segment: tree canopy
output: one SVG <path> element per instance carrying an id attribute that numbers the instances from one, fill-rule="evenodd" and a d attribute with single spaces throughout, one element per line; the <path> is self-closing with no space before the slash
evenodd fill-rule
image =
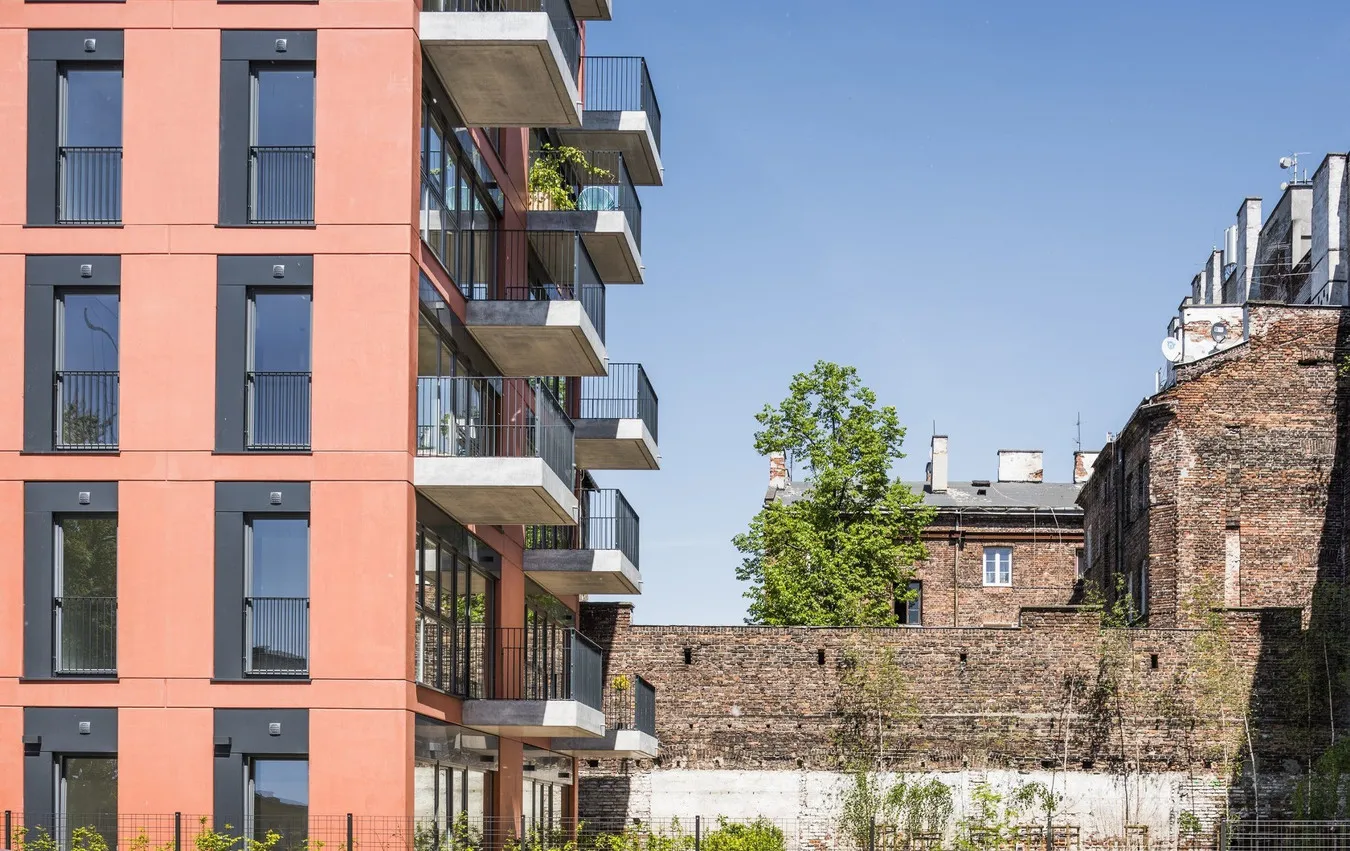
<path id="1" fill-rule="evenodd" d="M 891 476 L 891 465 L 902 457 L 904 433 L 894 406 L 877 407 L 875 394 L 861 384 L 855 368 L 820 361 L 808 372 L 793 376 L 788 395 L 777 407 L 767 405 L 756 417 L 761 429 L 754 434 L 755 450 L 766 455 L 780 451 L 809 474 L 807 491 L 793 502 L 771 501 L 752 519 L 748 531 L 735 537 L 733 543 L 744 556 L 736 577 L 751 584 L 748 623 L 775 625 L 883 626 L 896 624 L 894 601 L 905 597 L 915 562 L 926 555 L 919 535 L 932 519 L 932 510 L 922 506 L 921 497 Z"/>

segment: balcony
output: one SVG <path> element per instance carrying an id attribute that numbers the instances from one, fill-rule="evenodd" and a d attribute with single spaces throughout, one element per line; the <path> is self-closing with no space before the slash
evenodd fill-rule
<path id="1" fill-rule="evenodd" d="M 560 129 L 560 138 L 564 144 L 587 150 L 619 150 L 624 154 L 634 182 L 638 185 L 663 185 L 663 169 L 661 154 L 661 113 L 645 58 L 639 57 L 587 56 L 584 61 L 584 109 L 580 127 L 571 126 Z"/>
<path id="2" fill-rule="evenodd" d="M 580 494 L 578 523 L 572 526 L 527 526 L 524 569 L 528 577 L 556 597 L 586 594 L 640 594 L 641 580 L 638 572 L 639 518 L 620 491 L 613 489 L 587 489 Z"/>
<path id="3" fill-rule="evenodd" d="M 564 161 L 548 147 L 531 153 L 531 172 L 542 166 L 560 171 L 569 196 L 563 205 L 546 193 L 535 192 L 530 195 L 529 226 L 531 230 L 550 231 L 562 230 L 581 232 L 583 242 L 601 280 L 608 284 L 637 284 L 643 282 L 643 267 L 641 255 L 642 207 L 623 154 L 616 151 L 584 152 L 585 164 Z"/>
<path id="4" fill-rule="evenodd" d="M 658 470 L 660 465 L 657 437 L 658 399 L 641 364 L 610 364 L 608 376 L 582 378 L 579 416 L 576 420 L 576 459 L 579 467 L 589 470 Z"/>
<path id="5" fill-rule="evenodd" d="M 55 372 L 55 423 L 54 448 L 63 451 L 115 451 L 118 447 L 119 373 L 115 371 L 66 371 Z"/>
<path id="6" fill-rule="evenodd" d="M 575 17 L 579 20 L 594 20 L 607 21 L 612 20 L 612 0 L 571 0 L 571 6 Z"/>
<path id="7" fill-rule="evenodd" d="M 248 220 L 250 224 L 281 225 L 314 225 L 315 148 L 311 146 L 282 146 L 256 147 L 249 148 L 249 189 Z"/>
<path id="8" fill-rule="evenodd" d="M 310 449 L 311 405 L 311 384 L 312 376 L 310 372 L 263 372 L 251 371 L 246 374 L 246 414 L 245 445 L 249 450 L 304 451 Z"/>
<path id="9" fill-rule="evenodd" d="M 417 421 L 417 456 L 414 466 L 414 483 L 421 492 L 461 523 L 496 525 L 538 524 L 565 525 L 575 524 L 578 504 L 572 489 L 575 475 L 573 425 L 551 392 L 536 380 L 520 378 L 424 377 L 418 378 Z"/>
<path id="10" fill-rule="evenodd" d="M 553 749 L 577 758 L 596 759 L 655 759 L 659 754 L 659 743 L 656 735 L 655 718 L 656 691 L 652 685 L 640 677 L 617 677 L 606 692 L 605 702 L 606 731 L 604 737 L 553 739 Z"/>
<path id="11" fill-rule="evenodd" d="M 581 125 L 581 113 L 577 73 L 580 57 L 580 29 L 568 0 L 423 0 L 419 29 L 424 52 L 440 77 L 467 127 L 564 127 Z"/>
<path id="12" fill-rule="evenodd" d="M 117 225 L 121 223 L 122 167 L 122 147 L 79 147 L 63 146 L 58 149 L 59 177 L 57 220 L 58 224 L 103 225 Z"/>
<path id="13" fill-rule="evenodd" d="M 465 325 L 503 374 L 509 376 L 590 376 L 606 374 L 607 356 L 604 345 L 605 289 L 579 234 L 567 231 L 484 231 L 465 231 L 461 259 L 468 271 L 461 278 L 461 290 L 468 300 Z"/>
<path id="14" fill-rule="evenodd" d="M 115 597 L 64 596 L 53 599 L 53 622 L 55 655 L 53 670 L 60 675 L 99 677 L 116 675 L 117 601 Z"/>
<path id="15" fill-rule="evenodd" d="M 490 679 L 492 699 L 464 701 L 462 719 L 464 724 L 487 733 L 512 736 L 575 737 L 604 736 L 606 725 L 602 705 L 602 662 L 599 648 L 575 629 L 496 628 L 489 652 L 491 663 Z"/>

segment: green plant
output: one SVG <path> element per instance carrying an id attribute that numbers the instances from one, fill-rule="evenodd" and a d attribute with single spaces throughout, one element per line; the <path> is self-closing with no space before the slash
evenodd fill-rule
<path id="1" fill-rule="evenodd" d="M 611 683 L 612 687 L 615 691 L 622 692 L 628 691 L 632 688 L 632 684 L 629 678 L 625 675 L 619 675 L 614 677 Z"/>
<path id="2" fill-rule="evenodd" d="M 44 827 L 38 827 L 31 832 L 33 838 L 29 839 L 30 831 L 27 827 L 15 827 L 13 831 L 13 851 L 60 851 L 59 845 Z"/>
<path id="3" fill-rule="evenodd" d="M 959 851 L 992 851 L 1010 846 L 1017 838 L 1020 809 L 1015 801 L 1006 799 L 987 782 L 978 782 L 972 790 L 969 814 L 958 823 L 956 847 Z"/>
<path id="4" fill-rule="evenodd" d="M 717 827 L 702 840 L 701 847 L 704 851 L 785 851 L 785 839 L 782 830 L 763 817 L 749 823 L 730 822 L 724 817 L 717 817 Z"/>
<path id="5" fill-rule="evenodd" d="M 944 834 L 954 811 L 954 804 L 951 788 L 937 778 L 929 778 L 912 781 L 901 780 L 888 791 L 884 803 L 884 809 L 888 820 L 893 822 L 910 836 L 921 833 Z"/>
<path id="6" fill-rule="evenodd" d="M 1202 825 L 1198 816 L 1192 812 L 1184 810 L 1178 815 L 1178 825 L 1180 833 L 1184 836 L 1193 836 L 1200 833 L 1202 829 Z"/>
<path id="7" fill-rule="evenodd" d="M 530 167 L 528 178 L 528 190 L 531 196 L 543 196 L 553 210 L 575 210 L 576 204 L 567 177 L 568 171 L 582 178 L 590 177 L 609 178 L 613 176 L 611 172 L 593 165 L 588 161 L 584 152 L 574 147 L 544 145 L 536 156 Z"/>

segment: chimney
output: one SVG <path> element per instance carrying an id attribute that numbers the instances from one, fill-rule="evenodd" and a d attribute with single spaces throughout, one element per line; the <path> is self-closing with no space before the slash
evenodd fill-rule
<path id="1" fill-rule="evenodd" d="M 998 482 L 1034 482 L 1038 483 L 1043 481 L 1043 452 L 1039 450 L 999 450 Z"/>
<path id="2" fill-rule="evenodd" d="M 786 488 L 789 478 L 785 454 L 781 452 L 772 452 L 769 457 L 769 490 L 782 490 Z"/>
<path id="3" fill-rule="evenodd" d="M 1313 177 L 1313 201 L 1311 215 L 1311 267 L 1308 290 L 1312 301 L 1322 304 L 1346 304 L 1345 270 L 1342 263 L 1343 239 L 1347 216 L 1346 154 L 1328 154 Z"/>
<path id="4" fill-rule="evenodd" d="M 1099 454 L 1098 452 L 1075 451 L 1074 456 L 1074 470 L 1073 479 L 1074 483 L 1079 484 L 1087 482 L 1091 475 L 1093 466 Z"/>
<path id="5" fill-rule="evenodd" d="M 931 440 L 930 459 L 927 468 L 926 483 L 928 491 L 932 493 L 943 493 L 947 491 L 948 485 L 948 439 L 946 435 L 934 435 Z"/>
<path id="6" fill-rule="evenodd" d="M 1252 297 L 1253 283 L 1253 272 L 1256 260 L 1262 212 L 1260 198 L 1247 198 L 1239 209 L 1237 219 L 1237 240 L 1236 255 L 1229 261 L 1237 264 L 1237 303 L 1244 303 Z"/>

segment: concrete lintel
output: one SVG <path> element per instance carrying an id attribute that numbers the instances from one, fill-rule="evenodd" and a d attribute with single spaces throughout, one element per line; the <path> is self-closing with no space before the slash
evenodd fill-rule
<path id="1" fill-rule="evenodd" d="M 603 151 L 617 150 L 622 152 L 631 179 L 637 186 L 661 186 L 664 181 L 664 169 L 659 148 L 647 113 L 641 110 L 618 111 L 584 110 L 581 128 L 559 130 L 562 143 L 586 150 Z"/>
<path id="2" fill-rule="evenodd" d="M 575 525 L 579 503 L 571 488 L 540 458 L 416 457 L 414 465 L 414 482 L 417 489 L 461 523 L 493 525 L 541 524 L 550 525 Z"/>
<path id="3" fill-rule="evenodd" d="M 527 549 L 524 553 L 523 566 L 526 574 L 539 585 L 555 596 L 571 596 L 585 594 L 637 595 L 641 593 L 641 579 L 637 567 L 619 550 L 549 550 Z"/>
<path id="4" fill-rule="evenodd" d="M 603 376 L 607 374 L 607 354 L 604 343 L 579 300 L 499 301 L 472 300 L 467 303 L 466 324 L 473 336 L 506 377 L 524 377 L 544 375 Z"/>
<path id="5" fill-rule="evenodd" d="M 579 758 L 592 759 L 653 759 L 659 756 L 659 742 L 657 738 L 641 731 L 608 729 L 602 738 L 554 738 L 552 742 L 553 750 Z"/>
<path id="6" fill-rule="evenodd" d="M 660 470 L 660 454 L 656 441 L 640 418 L 618 419 L 579 419 L 575 421 L 576 461 L 579 467 L 590 470 Z"/>
<path id="7" fill-rule="evenodd" d="M 423 47 L 467 126 L 547 126 L 568 127 L 581 125 L 581 98 L 574 69 L 570 68 L 547 13 L 541 12 L 420 12 L 419 31 Z"/>
<path id="8" fill-rule="evenodd" d="M 462 718 L 464 725 L 489 733 L 500 735 L 538 737 L 579 737 L 586 738 L 603 736 L 605 731 L 604 713 L 575 700 L 468 700 L 463 703 Z"/>

